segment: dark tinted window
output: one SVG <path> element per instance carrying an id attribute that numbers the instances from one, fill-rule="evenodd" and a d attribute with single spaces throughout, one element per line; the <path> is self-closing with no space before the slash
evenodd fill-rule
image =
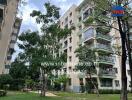
<path id="1" fill-rule="evenodd" d="M 0 4 L 5 5 L 7 4 L 7 0 L 0 0 Z"/>
<path id="2" fill-rule="evenodd" d="M 3 11 L 4 10 L 0 9 L 0 23 L 3 19 Z"/>

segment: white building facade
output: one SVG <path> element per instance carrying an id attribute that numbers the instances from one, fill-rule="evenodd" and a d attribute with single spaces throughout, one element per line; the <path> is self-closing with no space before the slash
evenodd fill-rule
<path id="1" fill-rule="evenodd" d="M 21 24 L 22 20 L 21 19 L 16 17 L 16 15 L 17 13 L 19 0 L 0 0 L 0 74 L 8 74 L 9 72 L 9 67 L 10 69 L 12 55 L 14 51 L 14 46 L 17 39 L 17 38 Z"/>
<path id="2" fill-rule="evenodd" d="M 82 81 L 85 86 L 86 82 L 89 78 L 84 75 L 84 73 L 76 72 L 75 69 L 75 65 L 78 64 L 78 59 L 76 56 L 75 50 L 79 47 L 80 43 L 82 45 L 88 45 L 89 47 L 96 48 L 97 52 L 96 53 L 97 59 L 95 63 L 96 63 L 96 68 L 97 72 L 94 76 L 93 74 L 92 77 L 96 82 L 97 80 L 98 88 L 100 89 L 119 90 L 121 89 L 121 69 L 120 67 L 121 57 L 117 55 L 113 55 L 113 44 L 119 44 L 120 46 L 120 40 L 116 40 L 112 38 L 119 37 L 119 33 L 117 30 L 113 29 L 108 33 L 98 33 L 95 26 L 85 26 L 84 23 L 87 19 L 94 11 L 93 7 L 95 6 L 90 2 L 88 0 L 84 0 L 79 6 L 73 5 L 60 19 L 60 24 L 61 28 L 69 28 L 73 25 L 75 26 L 75 30 L 73 30 L 71 34 L 67 37 L 66 38 L 61 40 L 62 46 L 62 47 L 61 51 L 67 53 L 67 62 L 66 64 L 60 73 L 61 74 L 65 73 L 66 74 L 69 76 L 69 81 L 67 84 L 67 90 L 76 92 L 80 92 L 80 85 Z M 130 85 L 129 66 L 127 66 L 128 86 L 128 90 L 130 90 L 129 84 Z"/>

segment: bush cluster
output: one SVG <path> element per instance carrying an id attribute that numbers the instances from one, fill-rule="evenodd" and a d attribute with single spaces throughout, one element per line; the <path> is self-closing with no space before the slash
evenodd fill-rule
<path id="1" fill-rule="evenodd" d="M 0 90 L 0 97 L 5 96 L 6 96 L 7 92 L 3 90 Z"/>
<path id="2" fill-rule="evenodd" d="M 120 90 L 99 90 L 99 93 L 102 94 L 120 94 Z"/>

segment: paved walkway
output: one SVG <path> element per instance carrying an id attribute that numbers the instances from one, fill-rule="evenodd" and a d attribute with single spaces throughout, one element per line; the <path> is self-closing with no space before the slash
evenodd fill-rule
<path id="1" fill-rule="evenodd" d="M 46 92 L 46 96 L 54 96 L 52 97 L 56 96 L 58 96 L 54 94 L 49 92 Z M 40 94 L 42 92 L 40 91 L 31 91 L 29 92 L 36 93 Z"/>

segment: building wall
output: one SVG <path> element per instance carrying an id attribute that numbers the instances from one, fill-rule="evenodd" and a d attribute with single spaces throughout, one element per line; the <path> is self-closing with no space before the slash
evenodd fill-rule
<path id="1" fill-rule="evenodd" d="M 8 48 L 10 44 L 10 42 L 12 35 L 11 35 L 13 31 L 14 23 L 16 19 L 16 16 L 18 4 L 19 0 L 7 0 L 7 5 L 4 6 L 4 12 L 5 12 L 4 16 L 3 23 L 0 34 L 1 35 L 0 42 L 0 74 L 5 73 L 4 70 L 5 72 L 5 65 L 7 57 Z M 2 6 L 4 5 L 0 5 L 0 7 Z"/>
<path id="2" fill-rule="evenodd" d="M 86 44 L 84 43 L 88 41 L 89 40 L 91 40 L 96 48 L 97 43 L 96 36 L 96 29 L 93 33 L 93 38 L 89 39 L 88 40 L 84 41 L 84 32 L 88 30 L 90 28 L 96 28 L 92 26 L 88 27 L 85 27 L 83 23 L 83 21 L 86 21 L 82 19 L 84 18 L 83 13 L 86 11 L 90 8 L 92 8 L 94 5 L 87 0 L 85 0 L 78 6 L 73 5 L 60 19 L 60 22 L 61 28 L 64 28 L 65 24 L 64 25 L 65 20 L 70 13 L 70 12 L 74 12 L 73 15 L 73 17 L 68 17 L 68 21 L 72 19 L 74 24 L 75 24 L 76 28 L 77 29 L 73 31 L 71 35 L 66 38 L 61 40 L 61 44 L 62 43 L 64 48 L 63 48 L 62 52 L 63 51 L 67 50 L 67 63 L 64 68 L 66 68 L 66 73 L 71 79 L 71 85 L 69 85 L 68 84 L 67 89 L 71 91 L 78 92 L 80 91 L 80 84 L 79 79 L 82 78 L 85 85 L 85 78 L 87 78 L 83 73 L 77 72 L 74 71 L 75 66 L 78 62 L 78 58 L 77 58 L 75 53 L 73 52 L 78 48 L 79 44 L 84 45 Z M 110 89 L 117 90 L 121 89 L 121 69 L 120 65 L 121 61 L 121 57 L 122 56 L 114 54 L 116 55 L 112 55 L 113 60 L 112 69 L 114 69 L 115 70 L 114 75 L 108 76 L 103 75 L 105 76 L 100 77 L 97 75 L 93 75 L 92 77 L 97 79 L 98 84 L 98 88 L 101 89 Z M 109 35 L 113 38 L 112 39 L 109 46 L 111 46 L 111 49 L 114 44 L 118 44 L 119 47 L 120 45 L 119 32 L 117 30 L 113 29 L 112 29 L 110 33 L 107 35 Z M 112 86 L 110 87 L 101 87 L 100 79 L 104 79 L 107 80 L 111 79 L 112 81 Z M 130 76 L 129 78 L 128 71 L 127 71 L 127 73 L 128 79 L 128 89 L 130 89 L 129 86 Z M 97 74 L 99 74 L 99 72 L 100 66 L 96 66 L 97 70 Z M 64 43 L 66 40 L 67 42 L 67 47 L 64 47 Z M 69 43 L 69 38 L 72 37 L 72 43 Z M 72 52 L 71 52 L 68 50 L 71 45 L 72 47 Z M 117 23 L 114 23 L 114 27 L 118 28 L 118 27 Z M 72 59 L 70 63 L 69 61 L 69 56 L 70 56 L 72 56 Z M 104 65 L 104 67 L 107 67 L 109 65 Z M 128 70 L 129 70 L 128 64 L 127 66 L 127 69 Z M 71 70 L 69 70 L 69 66 L 71 67 Z M 98 53 L 95 55 L 99 56 Z M 80 20 L 81 17 L 81 22 Z M 70 26 L 69 24 L 67 25 Z M 71 27 L 67 27 L 69 28 Z M 117 38 L 118 36 L 118 40 Z M 62 72 L 61 74 L 63 74 Z M 69 62 L 69 65 L 68 64 Z"/>

